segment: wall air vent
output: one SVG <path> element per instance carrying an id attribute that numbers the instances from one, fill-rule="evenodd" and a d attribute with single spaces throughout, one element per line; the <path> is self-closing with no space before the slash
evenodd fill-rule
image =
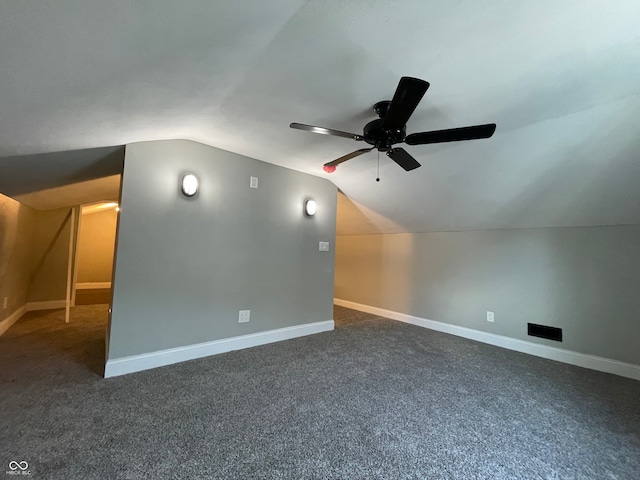
<path id="1" fill-rule="evenodd" d="M 560 328 L 528 323 L 528 335 L 552 340 L 562 342 L 562 329 Z"/>

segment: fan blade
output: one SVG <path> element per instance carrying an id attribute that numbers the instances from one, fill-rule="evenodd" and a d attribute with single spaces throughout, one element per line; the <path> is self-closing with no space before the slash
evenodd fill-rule
<path id="1" fill-rule="evenodd" d="M 401 77 L 395 93 L 388 110 L 383 120 L 382 128 L 386 130 L 402 130 L 425 93 L 429 87 L 429 83 L 420 79 L 409 77 Z"/>
<path id="2" fill-rule="evenodd" d="M 324 163 L 323 169 L 329 173 L 333 172 L 336 166 L 346 161 L 361 155 L 369 152 L 375 148 L 375 147 L 364 149 L 360 149 L 325 164 Z"/>
<path id="3" fill-rule="evenodd" d="M 404 169 L 408 171 L 415 169 L 421 166 L 414 157 L 413 157 L 407 152 L 402 148 L 394 148 L 388 151 L 387 150 L 387 155 Z"/>
<path id="4" fill-rule="evenodd" d="M 487 124 L 434 131 L 410 134 L 405 138 L 405 142 L 409 145 L 419 145 L 457 141 L 470 140 L 488 138 L 492 136 L 496 129 L 496 124 Z"/>
<path id="5" fill-rule="evenodd" d="M 363 136 L 355 134 L 322 127 L 308 125 L 297 123 L 291 123 L 290 128 L 308 131 L 314 133 L 322 134 L 327 135 L 338 136 L 352 139 L 358 141 L 363 140 Z"/>

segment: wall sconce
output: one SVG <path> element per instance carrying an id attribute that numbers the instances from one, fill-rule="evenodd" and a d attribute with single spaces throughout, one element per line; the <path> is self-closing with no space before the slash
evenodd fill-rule
<path id="1" fill-rule="evenodd" d="M 183 194 L 187 197 L 192 197 L 196 195 L 198 191 L 199 181 L 195 174 L 188 173 L 182 176 L 181 185 L 181 190 Z"/>
<path id="2" fill-rule="evenodd" d="M 311 217 L 315 215 L 317 209 L 317 205 L 315 201 L 311 199 L 309 199 L 304 202 L 304 212 L 306 216 Z"/>

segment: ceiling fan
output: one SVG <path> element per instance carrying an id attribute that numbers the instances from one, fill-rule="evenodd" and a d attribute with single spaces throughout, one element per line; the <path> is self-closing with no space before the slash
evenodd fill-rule
<path id="1" fill-rule="evenodd" d="M 380 101 L 372 107 L 379 118 L 366 124 L 362 135 L 321 127 L 295 123 L 290 123 L 290 128 L 298 129 L 320 134 L 344 137 L 359 141 L 364 141 L 373 147 L 360 149 L 325 164 L 322 168 L 328 173 L 334 172 L 339 164 L 375 149 L 386 154 L 394 161 L 407 171 L 412 170 L 421 166 L 407 151 L 394 145 L 401 143 L 409 145 L 421 145 L 447 142 L 488 138 L 492 136 L 496 128 L 496 123 L 417 133 L 406 135 L 406 124 L 428 88 L 430 84 L 423 80 L 411 77 L 401 77 L 392 101 Z"/>

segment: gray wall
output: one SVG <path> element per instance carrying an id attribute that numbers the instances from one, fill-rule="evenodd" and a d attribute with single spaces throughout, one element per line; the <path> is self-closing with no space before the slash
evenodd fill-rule
<path id="1" fill-rule="evenodd" d="M 108 358 L 112 359 L 284 327 L 332 319 L 336 190 L 333 184 L 325 180 L 189 141 L 160 141 L 128 145 L 126 149 L 114 278 L 114 289 Z M 184 171 L 192 171 L 200 177 L 201 189 L 197 197 L 189 200 L 179 194 L 178 181 Z M 304 218 L 301 204 L 307 196 L 318 201 L 318 212 L 314 218 Z M 251 309 L 251 323 L 238 324 L 238 312 L 242 309 Z M 331 252 L 318 252 L 318 243 L 322 240 L 331 241 Z M 250 175 L 259 177 L 259 189 L 249 189 Z"/>
<path id="2" fill-rule="evenodd" d="M 36 212 L 14 200 L 0 194 L 0 321 L 8 317 L 16 310 L 24 306 L 27 300 L 31 268 L 31 242 L 35 221 Z M 7 308 L 3 307 L 5 297 L 9 298 Z"/>
<path id="3" fill-rule="evenodd" d="M 612 226 L 605 227 L 526 229 L 356 236 L 338 236 L 336 250 L 336 298 L 378 307 L 424 318 L 636 364 L 640 363 L 640 226 Z M 527 321 L 563 328 L 563 343 L 526 336 Z M 495 323 L 486 322 L 486 310 L 495 311 Z"/>

